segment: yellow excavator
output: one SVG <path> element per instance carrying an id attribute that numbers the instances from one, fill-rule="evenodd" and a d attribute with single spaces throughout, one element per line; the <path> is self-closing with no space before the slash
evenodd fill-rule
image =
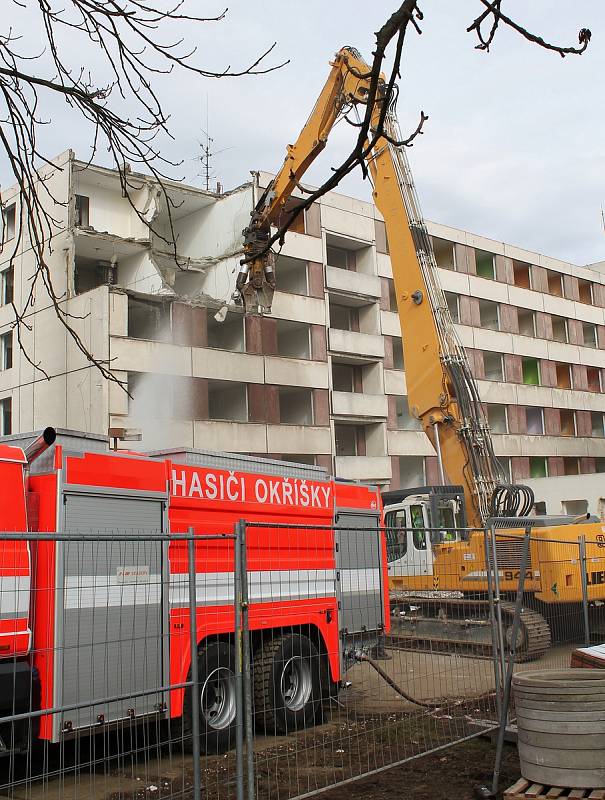
<path id="1" fill-rule="evenodd" d="M 596 607 L 605 601 L 605 527 L 592 518 L 533 516 L 533 494 L 528 487 L 506 484 L 493 449 L 490 431 L 464 348 L 459 342 L 440 283 L 432 245 L 420 208 L 395 113 L 394 98 L 383 77 L 371 112 L 374 135 L 381 120 L 383 133 L 368 150 L 366 161 L 372 181 L 374 201 L 385 221 L 402 335 L 409 410 L 421 423 L 437 454 L 441 485 L 384 492 L 392 606 L 402 634 L 418 639 L 489 646 L 490 640 L 485 528 L 498 527 L 491 559 L 497 566 L 500 591 L 505 599 L 517 591 L 525 528 L 533 529 L 525 585 L 526 601 L 517 643 L 518 660 L 538 658 L 551 646 L 550 618 L 565 615 L 579 626 L 583 595 Z M 370 95 L 370 70 L 357 51 L 347 46 L 336 53 L 328 79 L 295 144 L 289 145 L 283 166 L 260 197 L 244 235 L 244 254 L 234 296 L 249 311 L 269 312 L 276 283 L 274 254 L 267 246 L 273 229 L 300 210 L 301 201 L 292 198 L 307 168 L 326 145 L 332 126 L 353 108 L 367 106 Z M 513 606 L 502 602 L 503 621 L 512 620 Z M 580 568 L 580 541 L 585 555 L 586 572 Z"/>

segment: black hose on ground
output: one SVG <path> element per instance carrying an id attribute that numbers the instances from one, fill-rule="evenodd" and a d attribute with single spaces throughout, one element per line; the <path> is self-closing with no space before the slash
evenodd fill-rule
<path id="1" fill-rule="evenodd" d="M 443 703 L 431 703 L 419 700 L 413 697 L 403 690 L 382 668 L 378 663 L 364 653 L 356 653 L 355 657 L 357 661 L 368 663 L 385 681 L 392 689 L 402 697 L 413 704 L 434 710 L 443 707 Z"/>

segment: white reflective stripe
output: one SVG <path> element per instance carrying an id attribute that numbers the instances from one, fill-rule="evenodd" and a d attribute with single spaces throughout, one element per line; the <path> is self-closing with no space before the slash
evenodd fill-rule
<path id="1" fill-rule="evenodd" d="M 29 612 L 31 579 L 29 575 L 25 576 L 6 576 L 0 577 L 0 619 L 28 616 Z"/>
<path id="2" fill-rule="evenodd" d="M 124 584 L 115 576 L 99 575 L 69 576 L 65 577 L 64 608 L 69 609 L 100 607 L 111 607 L 140 604 L 158 604 L 161 598 L 162 580 L 160 574 L 151 574 L 143 581 Z M 259 603 L 285 600 L 308 599 L 316 597 L 336 597 L 336 569 L 319 570 L 276 570 L 248 572 L 248 584 L 249 602 Z M 196 573 L 196 604 L 201 605 L 221 605 L 234 603 L 234 576 L 232 572 Z M 172 606 L 185 607 L 189 601 L 189 575 L 185 574 L 170 574 L 170 602 Z M 354 570 L 354 572 L 379 572 L 371 570 Z M 373 585 L 379 585 L 378 573 Z M 366 580 L 360 589 L 368 585 Z"/>
<path id="3" fill-rule="evenodd" d="M 161 600 L 161 574 L 152 574 L 145 577 L 144 581 L 132 583 L 122 583 L 116 575 L 98 575 L 66 576 L 64 583 L 64 609 L 77 609 L 159 604 Z"/>
<path id="4" fill-rule="evenodd" d="M 317 597 L 335 597 L 336 570 L 332 569 L 325 570 L 276 570 L 248 572 L 248 586 L 249 602 L 259 603 L 286 600 L 307 599 Z M 230 604 L 234 602 L 234 573 L 196 573 L 196 600 L 198 604 L 213 605 Z M 170 605 L 181 607 L 187 605 L 189 596 L 189 580 L 187 574 L 172 574 L 170 578 Z"/>
<path id="5" fill-rule="evenodd" d="M 379 568 L 348 568 L 340 570 L 340 577 L 341 591 L 344 593 L 355 592 L 353 593 L 373 592 L 377 592 L 381 590 L 381 574 Z"/>

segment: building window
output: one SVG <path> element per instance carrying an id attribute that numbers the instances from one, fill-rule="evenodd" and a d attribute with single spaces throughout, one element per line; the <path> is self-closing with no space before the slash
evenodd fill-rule
<path id="1" fill-rule="evenodd" d="M 551 295 L 562 297 L 563 295 L 563 277 L 561 273 L 551 270 L 547 270 L 547 280 L 548 290 Z"/>
<path id="2" fill-rule="evenodd" d="M 482 329 L 496 330 L 500 330 L 499 311 L 499 304 L 489 300 L 479 299 L 479 308 L 480 324 Z"/>
<path id="3" fill-rule="evenodd" d="M 393 363 L 393 369 L 398 370 L 404 370 L 404 363 L 403 348 L 402 339 L 397 337 L 392 337 Z"/>
<path id="4" fill-rule="evenodd" d="M 507 409 L 505 405 L 495 404 L 487 404 L 487 417 L 490 428 L 493 433 L 500 434 L 506 434 L 508 431 L 507 416 Z"/>
<path id="5" fill-rule="evenodd" d="M 359 329 L 359 318 L 358 309 L 348 306 L 341 305 L 330 301 L 329 305 L 330 319 L 330 327 L 338 330 L 351 331 L 355 331 Z"/>
<path id="6" fill-rule="evenodd" d="M 11 265 L 0 273 L 0 300 L 2 305 L 7 305 L 12 303 L 14 298 L 14 266 Z"/>
<path id="7" fill-rule="evenodd" d="M 311 358 L 310 334 L 310 328 L 309 324 L 282 320 L 276 320 L 277 344 L 278 356 L 289 358 L 304 359 L 306 360 Z"/>
<path id="8" fill-rule="evenodd" d="M 405 488 L 423 486 L 425 483 L 425 467 L 424 458 L 420 456 L 403 456 L 399 458 L 399 466 L 400 480 L 399 485 Z"/>
<path id="9" fill-rule="evenodd" d="M 355 270 L 356 266 L 355 251 L 345 249 L 345 248 L 327 244 L 326 249 L 326 262 L 328 266 L 344 269 Z"/>
<path id="10" fill-rule="evenodd" d="M 16 206 L 14 203 L 4 209 L 2 213 L 3 215 L 3 244 L 13 239 L 14 239 L 16 231 Z"/>
<path id="11" fill-rule="evenodd" d="M 579 459 L 576 457 L 564 457 L 563 459 L 564 475 L 576 475 L 580 474 L 580 468 Z"/>
<path id="12" fill-rule="evenodd" d="M 275 269 L 279 291 L 289 293 L 300 295 L 308 295 L 308 265 L 306 261 L 292 257 L 280 255 L 276 258 Z"/>
<path id="13" fill-rule="evenodd" d="M 376 249 L 378 253 L 389 254 L 389 246 L 385 223 L 381 220 L 375 220 L 375 231 Z"/>
<path id="14" fill-rule="evenodd" d="M 12 433 L 12 399 L 9 397 L 0 400 L 0 435 L 5 436 Z"/>
<path id="15" fill-rule="evenodd" d="M 511 458 L 507 456 L 497 456 L 497 460 L 502 470 L 505 483 L 506 482 L 512 482 L 511 463 Z"/>
<path id="16" fill-rule="evenodd" d="M 312 390 L 295 387 L 279 387 L 278 391 L 279 401 L 279 416 L 280 424 L 302 425 L 307 426 L 313 424 L 313 415 Z"/>
<path id="17" fill-rule="evenodd" d="M 547 459 L 543 457 L 534 456 L 529 458 L 530 478 L 538 478 L 547 477 L 548 473 L 547 466 Z"/>
<path id="18" fill-rule="evenodd" d="M 486 251 L 475 249 L 476 269 L 476 274 L 480 277 L 494 280 L 495 276 L 495 258 L 494 254 Z"/>
<path id="19" fill-rule="evenodd" d="M 605 471 L 605 457 L 597 457 L 595 460 L 595 471 L 598 473 L 604 473 Z"/>
<path id="20" fill-rule="evenodd" d="M 13 338 L 12 331 L 0 335 L 0 347 L 1 369 L 6 370 L 12 368 L 13 364 Z"/>
<path id="21" fill-rule="evenodd" d="M 602 388 L 601 383 L 601 373 L 600 368 L 594 367 L 588 367 L 587 372 L 588 390 L 592 392 L 601 392 Z"/>
<path id="22" fill-rule="evenodd" d="M 456 270 L 455 252 L 455 248 L 453 243 L 449 241 L 435 237 L 432 237 L 432 245 L 435 258 L 438 267 L 450 270 Z"/>
<path id="23" fill-rule="evenodd" d="M 386 279 L 388 287 L 389 295 L 388 304 L 389 302 L 388 310 L 392 312 L 398 313 L 397 297 L 394 284 L 394 280 L 390 279 Z"/>
<path id="24" fill-rule="evenodd" d="M 540 385 L 540 379 L 539 362 L 536 358 L 522 357 L 522 371 L 523 383 L 527 385 Z"/>
<path id="25" fill-rule="evenodd" d="M 396 424 L 398 430 L 415 431 L 422 431 L 422 425 L 421 421 L 410 414 L 407 396 L 396 396 Z"/>
<path id="26" fill-rule="evenodd" d="M 342 424 L 335 424 L 334 428 L 335 432 L 335 452 L 337 456 L 352 456 L 361 455 L 359 446 L 361 438 L 365 436 L 362 426 Z"/>
<path id="27" fill-rule="evenodd" d="M 519 333 L 526 336 L 535 337 L 535 314 L 533 311 L 525 309 L 518 309 L 518 321 Z"/>
<path id="28" fill-rule="evenodd" d="M 356 391 L 356 385 L 358 388 L 361 384 L 361 374 L 358 367 L 348 364 L 333 363 L 332 364 L 332 374 L 333 390 L 335 391 L 352 393 Z"/>
<path id="29" fill-rule="evenodd" d="M 247 396 L 246 385 L 228 381 L 208 381 L 208 419 L 247 422 Z"/>
<path id="30" fill-rule="evenodd" d="M 576 436 L 575 413 L 573 410 L 565 409 L 560 409 L 561 431 L 561 436 Z"/>
<path id="31" fill-rule="evenodd" d="M 132 338 L 159 341 L 169 341 L 171 337 L 170 307 L 169 303 L 159 303 L 128 296 L 128 336 Z"/>
<path id="32" fill-rule="evenodd" d="M 513 277 L 514 285 L 521 288 L 530 289 L 532 288 L 531 283 L 531 268 L 529 264 L 517 261 L 513 261 Z"/>
<path id="33" fill-rule="evenodd" d="M 593 285 L 591 281 L 579 279 L 578 283 L 579 287 L 579 298 L 580 302 L 587 304 L 593 304 Z"/>
<path id="34" fill-rule="evenodd" d="M 544 431 L 543 412 L 542 408 L 536 407 L 526 407 L 526 430 L 529 435 L 542 435 Z"/>
<path id="35" fill-rule="evenodd" d="M 561 363 L 556 363 L 555 368 L 556 372 L 557 388 L 564 389 L 572 389 L 571 368 L 569 364 Z"/>
<path id="36" fill-rule="evenodd" d="M 569 339 L 568 334 L 568 329 L 567 320 L 562 317 L 553 315 L 551 318 L 553 335 L 553 340 L 564 343 L 568 343 Z"/>
<path id="37" fill-rule="evenodd" d="M 90 227 L 89 218 L 89 197 L 83 195 L 75 194 L 75 225 L 78 227 L 86 228 Z"/>
<path id="38" fill-rule="evenodd" d="M 452 322 L 456 324 L 460 323 L 459 295 L 455 293 L 445 291 L 445 298 Z"/>
<path id="39" fill-rule="evenodd" d="M 601 438 L 605 437 L 605 431 L 604 416 L 602 412 L 591 412 L 591 416 L 592 436 Z"/>
<path id="40" fill-rule="evenodd" d="M 226 350 L 236 352 L 244 352 L 245 348 L 245 337 L 244 316 L 238 313 L 228 312 L 223 322 L 217 321 L 213 313 L 208 313 L 207 324 L 207 345 L 209 348 Z"/>
<path id="41" fill-rule="evenodd" d="M 582 323 L 583 335 L 583 345 L 592 348 L 598 348 L 598 337 L 597 326 L 593 324 L 584 322 Z"/>
<path id="42" fill-rule="evenodd" d="M 503 356 L 499 353 L 484 351 L 483 353 L 484 369 L 485 380 L 503 381 Z"/>

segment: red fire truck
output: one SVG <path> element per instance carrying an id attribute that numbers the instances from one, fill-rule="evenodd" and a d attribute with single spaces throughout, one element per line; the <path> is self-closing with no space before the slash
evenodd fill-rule
<path id="1" fill-rule="evenodd" d="M 255 707 L 262 707 L 265 726 L 282 733 L 311 723 L 318 717 L 322 699 L 339 683 L 356 649 L 374 646 L 389 624 L 385 542 L 381 532 L 381 499 L 377 489 L 334 479 L 315 466 L 198 450 L 177 450 L 140 454 L 110 451 L 107 438 L 47 428 L 43 433 L 5 437 L 0 445 L 0 530 L 39 532 L 39 538 L 4 538 L 0 546 L 0 733 L 7 751 L 27 741 L 18 730 L 48 742 L 121 721 L 156 718 L 178 719 L 185 734 L 191 731 L 192 690 L 182 686 L 190 677 L 190 624 L 187 541 L 174 535 L 191 531 L 202 537 L 195 542 L 196 611 L 202 748 L 218 752 L 232 745 L 235 719 L 234 670 L 234 538 L 204 540 L 203 534 L 232 534 L 238 519 L 258 524 L 247 529 L 246 548 L 250 638 Z M 35 720 L 21 716 L 36 710 Z"/>

